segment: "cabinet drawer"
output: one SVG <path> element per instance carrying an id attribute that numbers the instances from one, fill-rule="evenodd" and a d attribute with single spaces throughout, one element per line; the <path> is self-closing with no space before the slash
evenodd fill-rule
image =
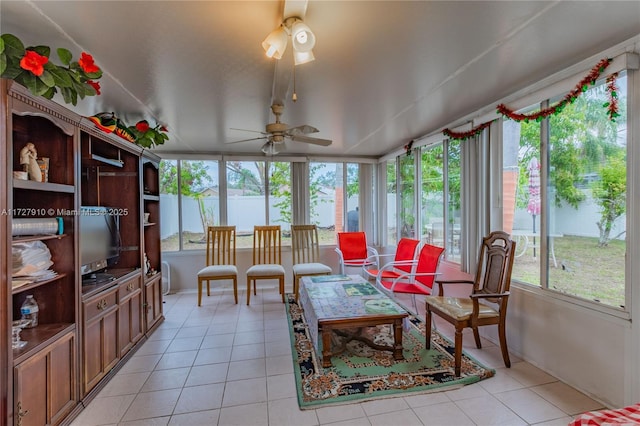
<path id="1" fill-rule="evenodd" d="M 140 291 L 141 291 L 141 280 L 139 276 L 132 279 L 123 282 L 119 284 L 118 289 L 118 297 L 119 301 L 125 300 Z"/>
<path id="2" fill-rule="evenodd" d="M 84 318 L 85 322 L 95 318 L 103 314 L 112 308 L 117 305 L 117 288 L 113 288 L 90 298 L 83 302 L 84 310 Z"/>

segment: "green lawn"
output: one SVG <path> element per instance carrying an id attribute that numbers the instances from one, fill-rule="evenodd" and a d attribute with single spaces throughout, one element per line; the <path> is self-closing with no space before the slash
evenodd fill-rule
<path id="1" fill-rule="evenodd" d="M 625 242 L 616 240 L 611 242 L 608 247 L 598 247 L 598 238 L 565 236 L 555 239 L 555 253 L 558 266 L 554 267 L 551 258 L 549 264 L 549 288 L 565 293 L 579 296 L 589 300 L 596 300 L 608 305 L 619 306 L 624 305 L 625 283 L 624 269 L 625 265 Z M 525 254 L 515 259 L 512 279 L 540 286 L 539 257 L 533 257 L 533 248 L 528 248 Z"/>

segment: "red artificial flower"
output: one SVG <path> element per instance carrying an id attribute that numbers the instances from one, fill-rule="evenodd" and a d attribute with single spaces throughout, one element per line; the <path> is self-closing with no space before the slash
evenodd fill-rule
<path id="1" fill-rule="evenodd" d="M 151 128 L 146 120 L 142 120 L 137 123 L 136 124 L 136 129 L 141 132 L 144 133 L 146 132 Z"/>
<path id="2" fill-rule="evenodd" d="M 88 80 L 87 83 L 95 89 L 97 95 L 100 95 L 101 93 L 100 88 L 101 90 L 100 83 L 96 81 Z"/>
<path id="3" fill-rule="evenodd" d="M 20 62 L 20 67 L 26 70 L 31 72 L 37 76 L 41 76 L 44 70 L 43 65 L 48 62 L 48 58 L 39 54 L 35 51 L 27 50 L 24 56 Z"/>
<path id="4" fill-rule="evenodd" d="M 168 132 L 168 130 L 166 126 L 161 126 L 160 129 L 162 132 Z"/>
<path id="5" fill-rule="evenodd" d="M 100 71 L 99 67 L 95 65 L 93 57 L 85 52 L 82 52 L 81 57 L 78 62 L 78 63 L 85 73 L 94 73 Z"/>

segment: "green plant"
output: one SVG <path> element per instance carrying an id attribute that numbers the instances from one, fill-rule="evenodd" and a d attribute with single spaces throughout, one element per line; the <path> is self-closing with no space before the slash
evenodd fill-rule
<path id="1" fill-rule="evenodd" d="M 50 99 L 59 91 L 62 95 L 65 102 L 77 105 L 78 96 L 81 100 L 86 96 L 100 95 L 100 84 L 96 80 L 102 77 L 102 70 L 95 64 L 92 56 L 83 51 L 78 61 L 72 61 L 72 55 L 69 50 L 62 48 L 57 48 L 57 54 L 62 66 L 56 65 L 49 60 L 51 51 L 50 47 L 41 45 L 25 47 L 19 38 L 11 34 L 2 34 L 0 38 L 0 77 L 14 80 L 28 89 L 32 94 Z"/>
<path id="2" fill-rule="evenodd" d="M 146 148 L 151 148 L 151 147 L 164 144 L 165 141 L 169 139 L 168 135 L 165 133 L 168 131 L 166 127 L 159 124 L 152 128 L 146 120 L 141 120 L 134 126 L 129 127 L 130 132 L 135 136 L 135 143 Z"/>

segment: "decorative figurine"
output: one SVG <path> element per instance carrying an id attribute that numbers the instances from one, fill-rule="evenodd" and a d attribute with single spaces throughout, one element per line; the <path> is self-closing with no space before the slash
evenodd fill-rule
<path id="1" fill-rule="evenodd" d="M 38 182 L 42 182 L 42 172 L 37 162 L 37 152 L 34 144 L 29 142 L 25 146 L 20 152 L 20 163 L 24 171 L 28 172 L 30 179 Z"/>

